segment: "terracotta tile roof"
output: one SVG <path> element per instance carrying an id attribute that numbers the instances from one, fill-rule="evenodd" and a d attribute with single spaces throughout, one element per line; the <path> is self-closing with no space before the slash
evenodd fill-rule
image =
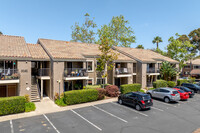
<path id="1" fill-rule="evenodd" d="M 30 58 L 31 56 L 31 55 L 25 41 L 24 37 L 17 36 L 1 35 L 0 36 L 0 57 L 8 57 L 25 58 Z"/>
<path id="2" fill-rule="evenodd" d="M 200 69 L 194 69 L 189 73 L 191 74 L 195 74 L 193 75 L 198 74 L 200 75 Z"/>
<path id="3" fill-rule="evenodd" d="M 192 65 L 200 65 L 200 59 L 195 59 L 191 61 L 192 63 Z M 190 64 L 190 60 L 189 60 L 185 63 Z"/>
<path id="4" fill-rule="evenodd" d="M 177 61 L 170 58 L 157 53 L 151 50 L 139 49 L 133 48 L 117 47 L 113 47 L 119 51 L 123 51 L 122 52 L 129 55 L 135 59 L 140 61 L 143 62 L 149 62 L 164 61 L 168 61 L 172 63 L 178 63 Z"/>
<path id="5" fill-rule="evenodd" d="M 75 42 L 61 41 L 57 40 L 43 39 L 39 39 L 38 42 L 41 43 L 54 59 L 86 59 L 86 56 L 97 56 L 101 54 L 101 53 L 98 48 L 98 45 L 96 44 L 91 44 Z M 118 58 L 118 60 L 123 60 L 134 61 L 134 60 L 116 51 L 114 52 L 119 53 Z"/>
<path id="6" fill-rule="evenodd" d="M 35 59 L 51 59 L 49 57 L 40 44 L 33 44 L 27 43 L 27 45 L 31 54 L 32 58 Z"/>

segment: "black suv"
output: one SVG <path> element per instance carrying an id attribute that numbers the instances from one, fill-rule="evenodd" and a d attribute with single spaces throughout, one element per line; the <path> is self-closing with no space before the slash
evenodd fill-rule
<path id="1" fill-rule="evenodd" d="M 192 90 L 196 93 L 199 93 L 200 91 L 200 86 L 199 86 L 195 84 L 187 83 L 183 83 L 180 85 L 188 88 Z"/>
<path id="2" fill-rule="evenodd" d="M 150 108 L 153 104 L 152 98 L 151 98 L 149 94 L 147 94 L 139 92 L 128 92 L 130 93 L 122 94 L 118 97 L 118 103 L 121 104 L 126 104 L 132 106 L 133 106 L 137 109 L 135 110 L 149 109 L 150 109 Z"/>
<path id="3" fill-rule="evenodd" d="M 182 90 L 188 93 L 190 98 L 191 98 L 195 95 L 194 91 L 186 87 L 182 86 L 176 86 L 173 88 L 177 88 Z"/>

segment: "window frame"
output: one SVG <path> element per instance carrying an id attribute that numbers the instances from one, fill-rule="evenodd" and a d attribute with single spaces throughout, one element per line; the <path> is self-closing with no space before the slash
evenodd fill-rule
<path id="1" fill-rule="evenodd" d="M 94 72 L 94 61 L 92 60 L 86 60 L 86 68 L 87 72 Z M 92 70 L 88 70 L 88 62 L 92 62 Z"/>

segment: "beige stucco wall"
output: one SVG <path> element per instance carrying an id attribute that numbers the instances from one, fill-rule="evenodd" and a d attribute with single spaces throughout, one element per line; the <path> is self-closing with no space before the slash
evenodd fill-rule
<path id="1" fill-rule="evenodd" d="M 18 86 L 18 93 L 20 96 L 24 96 L 26 94 L 31 95 L 31 61 L 18 61 L 17 64 L 18 71 L 20 75 L 20 82 Z M 27 90 L 28 89 L 30 90 Z"/>
<path id="2" fill-rule="evenodd" d="M 141 84 L 143 89 L 145 86 L 146 88 L 146 75 L 147 77 L 146 72 L 147 68 L 147 64 L 142 64 L 141 62 L 137 62 L 137 73 L 135 74 L 137 74 L 136 78 L 136 82 Z"/>

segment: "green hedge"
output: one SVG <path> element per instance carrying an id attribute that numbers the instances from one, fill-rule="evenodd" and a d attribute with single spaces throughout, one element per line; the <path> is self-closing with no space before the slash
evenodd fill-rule
<path id="1" fill-rule="evenodd" d="M 167 87 L 168 86 L 167 81 L 163 80 L 158 80 L 154 82 L 153 81 L 153 86 L 154 88 Z"/>
<path id="2" fill-rule="evenodd" d="M 86 89 L 92 89 L 101 88 L 101 85 L 88 85 L 87 84 Z"/>
<path id="3" fill-rule="evenodd" d="M 0 98 L 0 116 L 2 115 L 6 115 L 11 114 L 20 113 L 25 111 L 25 105 L 26 101 L 25 97 L 21 96 L 14 96 L 16 97 L 12 97 Z"/>
<path id="4" fill-rule="evenodd" d="M 177 82 L 178 87 L 179 86 L 183 83 L 188 83 L 190 82 L 186 79 L 178 79 Z"/>
<path id="5" fill-rule="evenodd" d="M 95 89 L 86 89 L 84 90 L 76 90 L 68 91 L 64 93 L 64 101 L 66 105 L 70 105 L 82 103 L 93 101 L 99 100 L 98 99 L 98 91 Z"/>
<path id="6" fill-rule="evenodd" d="M 124 94 L 129 92 L 133 92 L 140 91 L 141 87 L 141 84 L 136 84 L 138 83 L 134 84 L 128 84 L 122 85 L 120 86 L 121 94 Z"/>
<path id="7" fill-rule="evenodd" d="M 25 103 L 25 112 L 28 112 L 35 111 L 36 107 L 34 103 L 32 102 L 27 102 L 29 103 Z"/>
<path id="8" fill-rule="evenodd" d="M 172 88 L 176 86 L 176 82 L 172 81 L 168 81 L 167 83 L 169 88 L 170 86 Z"/>

